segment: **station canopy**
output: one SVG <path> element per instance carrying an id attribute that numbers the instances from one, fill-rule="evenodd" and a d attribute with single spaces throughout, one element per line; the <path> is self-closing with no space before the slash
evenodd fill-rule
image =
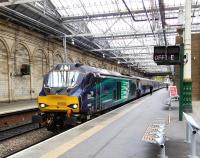
<path id="1" fill-rule="evenodd" d="M 85 45 L 84 49 L 107 59 L 113 60 L 119 64 L 124 64 L 132 68 L 148 74 L 159 73 L 169 73 L 173 71 L 173 66 L 157 65 L 153 60 L 153 54 L 154 46 L 160 46 L 175 45 L 176 42 L 177 28 L 184 26 L 184 16 L 185 8 L 184 10 L 185 0 L 53 0 L 39 1 L 35 0 L 35 2 L 31 2 L 28 6 L 34 8 L 34 7 L 43 12 L 47 17 L 56 19 L 60 25 L 70 31 L 65 36 L 73 45 Z M 192 32 L 199 32 L 198 27 L 200 23 L 200 1 L 196 0 L 192 0 Z"/>

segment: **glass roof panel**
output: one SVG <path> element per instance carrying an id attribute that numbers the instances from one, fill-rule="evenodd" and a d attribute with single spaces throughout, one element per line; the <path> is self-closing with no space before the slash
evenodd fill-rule
<path id="1" fill-rule="evenodd" d="M 184 5 L 184 0 L 163 0 L 164 4 L 161 4 L 164 9 L 163 12 L 159 10 L 159 0 L 75 0 L 71 1 L 67 0 L 51 0 L 57 11 L 61 16 L 64 22 L 69 25 L 79 27 L 83 30 L 80 36 L 84 36 L 84 34 L 93 38 L 93 41 L 104 41 L 106 42 L 105 46 L 101 46 L 102 51 L 107 49 L 116 55 L 114 57 L 122 56 L 126 62 L 125 55 L 131 55 L 136 57 L 128 59 L 136 63 L 140 63 L 140 66 L 145 67 L 145 71 L 151 72 L 159 70 L 162 71 L 170 71 L 170 66 L 156 66 L 152 58 L 153 56 L 153 46 L 158 45 L 165 45 L 165 39 L 163 27 L 166 33 L 166 37 L 167 45 L 174 45 L 175 43 L 176 29 L 179 23 L 180 11 Z M 193 14 L 192 21 L 193 26 L 192 27 L 193 30 L 199 31 L 198 25 L 200 22 L 200 7 L 197 6 L 192 9 Z M 193 6 L 200 5 L 200 2 L 193 0 Z M 146 56 L 146 60 L 142 59 Z M 143 58 L 139 58 L 140 56 L 144 56 Z M 89 29 L 82 29 L 86 27 Z M 79 31 L 76 36 L 80 33 Z"/>

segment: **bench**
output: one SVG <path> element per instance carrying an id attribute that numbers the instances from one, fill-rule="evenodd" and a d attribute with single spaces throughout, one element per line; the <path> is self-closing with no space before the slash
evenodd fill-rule
<path id="1" fill-rule="evenodd" d="M 183 114 L 186 120 L 186 142 L 191 144 L 191 155 L 188 155 L 193 158 L 197 158 L 196 153 L 196 135 L 200 129 L 200 127 L 193 118 L 193 117 L 183 112 Z"/>
<path id="2" fill-rule="evenodd" d="M 142 141 L 148 142 L 149 143 L 156 144 L 160 146 L 160 158 L 166 158 L 165 150 L 165 146 L 166 136 L 165 131 L 166 127 L 169 123 L 169 121 L 165 119 L 155 119 L 155 121 L 154 121 L 148 126 L 142 139 Z"/>

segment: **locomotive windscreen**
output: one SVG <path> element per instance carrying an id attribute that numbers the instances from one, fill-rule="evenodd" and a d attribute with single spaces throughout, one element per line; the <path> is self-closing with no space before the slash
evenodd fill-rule
<path id="1" fill-rule="evenodd" d="M 75 92 L 75 89 L 79 88 L 81 84 L 87 73 L 81 67 L 77 67 L 73 64 L 58 64 L 47 74 L 44 76 L 43 87 L 39 95 L 42 96 L 48 95 L 51 94 L 59 94 L 68 95 L 72 95 L 73 92 Z"/>
<path id="2" fill-rule="evenodd" d="M 84 75 L 84 73 L 82 73 L 79 71 L 74 70 L 72 71 L 51 71 L 48 75 L 46 83 L 45 81 L 45 86 L 48 87 L 54 88 L 58 87 L 73 88 L 77 86 L 82 82 Z"/>

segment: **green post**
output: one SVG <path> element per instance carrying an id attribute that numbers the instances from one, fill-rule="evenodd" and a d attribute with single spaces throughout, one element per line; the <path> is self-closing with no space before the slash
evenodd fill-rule
<path id="1" fill-rule="evenodd" d="M 183 111 L 187 113 L 188 112 L 192 112 L 192 81 L 190 80 L 183 80 L 183 84 L 182 95 L 182 101 Z"/>
<path id="2" fill-rule="evenodd" d="M 180 72 L 179 70 L 180 74 L 180 79 L 179 84 L 180 90 L 179 88 L 180 93 L 179 104 L 179 121 L 182 121 L 183 119 L 183 68 L 184 66 L 183 61 L 184 51 L 183 46 L 181 46 L 180 55 L 181 64 L 180 65 Z"/>
<path id="3" fill-rule="evenodd" d="M 183 61 L 184 55 L 184 50 L 182 45 L 180 55 L 181 62 L 182 61 L 180 65 L 180 85 L 179 83 L 180 91 L 179 108 L 179 121 L 182 121 L 183 119 L 183 112 L 192 112 L 192 81 L 190 80 L 184 80 L 183 75 L 184 77 L 184 65 Z"/>
<path id="4" fill-rule="evenodd" d="M 185 14 L 184 39 L 184 59 L 181 65 L 181 70 L 183 66 L 183 80 L 181 80 L 181 89 L 180 109 L 179 120 L 182 120 L 182 112 L 192 112 L 192 86 L 191 61 L 191 21 L 192 23 L 191 16 L 192 10 L 191 6 L 192 4 L 192 0 L 186 0 L 185 3 Z M 182 52 L 181 54 L 183 54 Z"/>

